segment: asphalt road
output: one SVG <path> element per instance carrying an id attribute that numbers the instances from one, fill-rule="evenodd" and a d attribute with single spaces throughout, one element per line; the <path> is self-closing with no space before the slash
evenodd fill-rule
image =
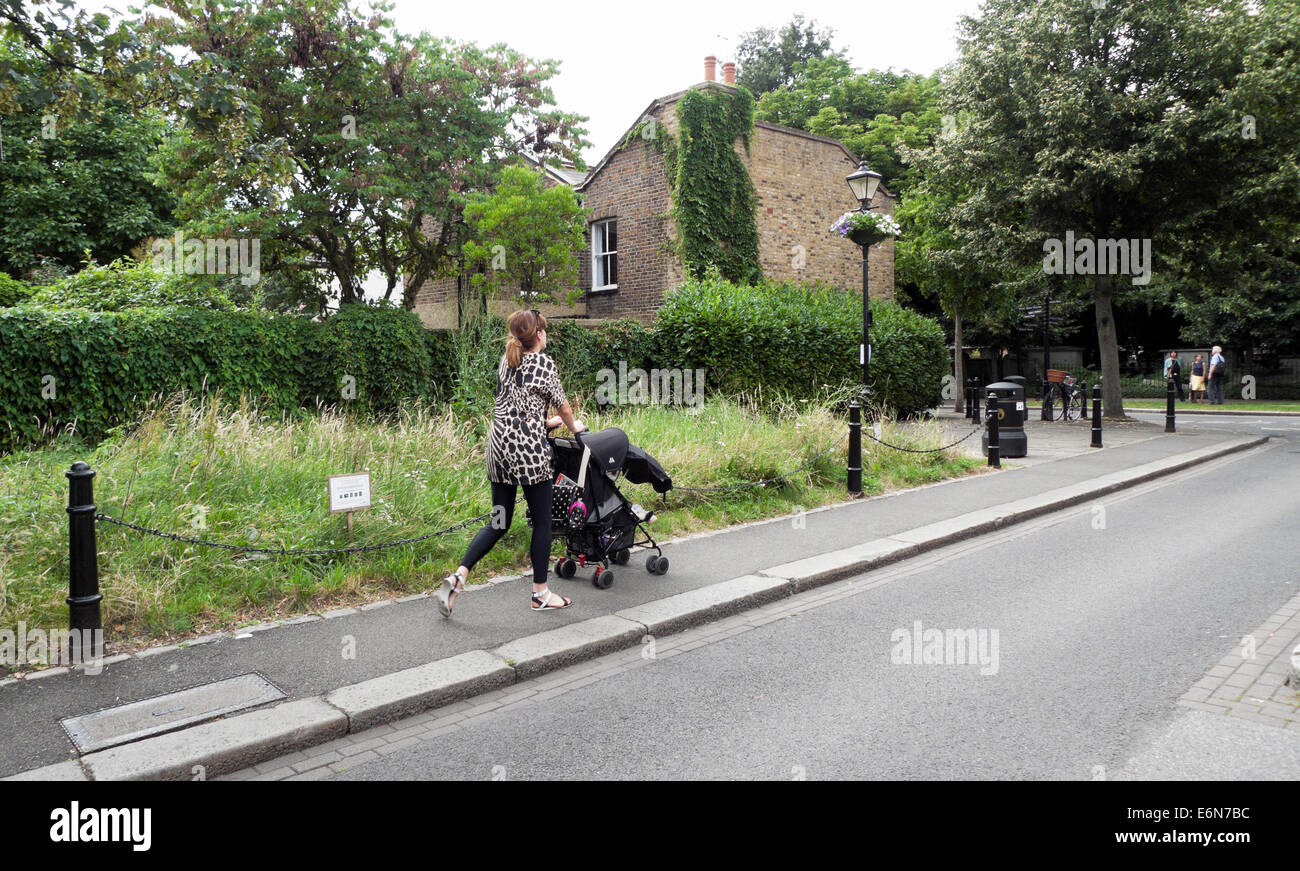
<path id="1" fill-rule="evenodd" d="M 1243 723 L 1241 742 L 1214 746 L 1216 769 L 1210 770 L 1191 739 L 1204 734 L 1198 720 L 1175 701 L 1227 651 L 1300 590 L 1300 542 L 1295 533 L 1300 503 L 1300 435 L 1297 431 L 1264 448 L 1211 464 L 878 572 L 842 588 L 845 594 L 819 603 L 796 596 L 786 617 L 666 658 L 656 658 L 557 696 L 493 713 L 466 729 L 359 764 L 331 779 L 799 778 L 1086 779 L 1132 776 L 1300 776 L 1300 733 L 1274 728 L 1261 732 Z M 924 629 L 973 630 L 985 640 L 985 664 L 899 664 L 899 634 L 919 622 Z M 1249 428 L 1253 419 L 1191 421 L 1186 426 Z"/>

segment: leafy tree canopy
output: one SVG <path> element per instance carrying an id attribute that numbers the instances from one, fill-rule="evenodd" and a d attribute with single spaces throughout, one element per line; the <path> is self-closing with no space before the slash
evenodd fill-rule
<path id="1" fill-rule="evenodd" d="M 832 54 L 831 43 L 834 33 L 830 28 L 818 29 L 816 21 L 806 21 L 803 15 L 796 14 L 782 27 L 775 29 L 761 27 L 742 35 L 737 52 L 738 83 L 757 97 L 795 80 L 798 69 L 808 61 Z"/>
<path id="2" fill-rule="evenodd" d="M 502 169 L 500 180 L 492 192 L 472 194 L 463 213 L 471 235 L 463 247 L 467 268 L 476 271 L 471 281 L 487 295 L 505 288 L 517 289 L 529 301 L 558 299 L 561 289 L 576 287 L 578 275 L 577 253 L 583 248 L 586 228 L 585 214 L 572 189 L 566 185 L 546 186 L 542 173 L 523 166 L 508 166 Z"/>

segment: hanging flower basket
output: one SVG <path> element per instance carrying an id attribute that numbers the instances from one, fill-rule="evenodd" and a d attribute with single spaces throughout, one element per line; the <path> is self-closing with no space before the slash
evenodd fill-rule
<path id="1" fill-rule="evenodd" d="M 900 226 L 891 216 L 876 212 L 864 212 L 860 210 L 845 213 L 831 226 L 831 231 L 847 238 L 859 245 L 866 246 L 877 244 L 887 238 L 899 235 Z"/>

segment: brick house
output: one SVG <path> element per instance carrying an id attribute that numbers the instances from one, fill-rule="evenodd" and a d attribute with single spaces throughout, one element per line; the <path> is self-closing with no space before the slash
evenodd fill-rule
<path id="1" fill-rule="evenodd" d="M 668 291 L 682 283 L 685 267 L 671 249 L 675 231 L 671 216 L 671 197 L 663 153 L 636 131 L 657 130 L 675 136 L 679 127 L 675 107 L 685 90 L 652 101 L 616 145 L 586 173 L 569 167 L 544 166 L 548 185 L 567 184 L 579 194 L 588 215 L 587 247 L 579 256 L 579 285 L 584 295 L 575 306 L 542 305 L 544 314 L 594 319 L 632 317 L 648 324 Z M 859 207 L 844 178 L 858 167 L 858 159 L 839 141 L 767 122 L 756 121 L 747 153 L 739 140 L 735 146 L 746 166 L 757 194 L 756 221 L 762 271 L 770 279 L 822 283 L 860 292 L 862 278 L 861 249 L 850 241 L 830 234 L 829 227 L 840 214 Z M 458 314 L 457 277 L 426 282 L 417 295 L 415 310 L 430 327 L 456 326 Z M 894 297 L 894 240 L 888 239 L 871 249 L 869 284 L 871 297 Z M 715 59 L 705 61 L 705 80 L 692 88 L 734 89 L 734 64 L 724 64 L 724 82 L 714 81 Z M 881 183 L 872 202 L 877 210 L 892 216 L 896 198 Z M 505 313 L 519 306 L 509 298 L 494 301 L 493 308 Z"/>

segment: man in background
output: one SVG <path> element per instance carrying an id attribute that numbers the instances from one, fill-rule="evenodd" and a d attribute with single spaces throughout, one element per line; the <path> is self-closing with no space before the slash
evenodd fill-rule
<path id="1" fill-rule="evenodd" d="M 1177 395 L 1179 401 L 1185 401 L 1182 384 L 1181 375 L 1181 364 L 1178 358 L 1178 351 L 1172 350 L 1167 357 L 1165 367 L 1165 378 L 1167 383 L 1170 378 L 1173 379 L 1176 387 Z"/>
<path id="2" fill-rule="evenodd" d="M 1212 348 L 1212 354 L 1209 365 L 1208 382 L 1208 394 L 1209 404 L 1224 405 L 1223 387 L 1226 370 L 1226 362 L 1222 354 L 1222 347 L 1217 345 Z"/>

